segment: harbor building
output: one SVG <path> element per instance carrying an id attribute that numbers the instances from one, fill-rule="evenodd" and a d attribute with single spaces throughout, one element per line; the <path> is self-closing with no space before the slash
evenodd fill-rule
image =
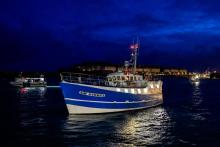
<path id="1" fill-rule="evenodd" d="M 136 72 L 140 74 L 151 75 L 171 75 L 180 76 L 184 76 L 188 74 L 188 71 L 186 69 L 170 68 L 164 69 L 157 67 L 147 67 L 141 66 L 143 67 L 138 67 L 136 68 Z M 107 65 L 81 65 L 76 67 L 79 71 L 88 72 L 96 72 L 109 73 L 119 71 L 123 71 L 124 69 L 125 68 L 121 66 Z M 131 71 L 130 67 L 128 70 L 129 71 Z"/>

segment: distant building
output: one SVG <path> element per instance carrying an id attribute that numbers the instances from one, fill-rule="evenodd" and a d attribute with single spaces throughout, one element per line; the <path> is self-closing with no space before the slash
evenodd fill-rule
<path id="1" fill-rule="evenodd" d="M 171 74 L 171 70 L 169 69 L 165 69 L 163 70 L 164 74 Z"/>
<path id="2" fill-rule="evenodd" d="M 148 73 L 152 72 L 151 71 L 151 68 L 143 68 L 143 72 Z"/>
<path id="3" fill-rule="evenodd" d="M 105 66 L 104 69 L 105 71 L 114 72 L 118 69 L 114 66 Z"/>
<path id="4" fill-rule="evenodd" d="M 164 69 L 163 72 L 165 75 L 185 75 L 189 72 L 185 69 Z"/>
<path id="5" fill-rule="evenodd" d="M 160 68 L 151 68 L 150 72 L 153 73 L 160 73 L 161 69 L 160 71 Z"/>
<path id="6" fill-rule="evenodd" d="M 181 75 L 187 75 L 188 73 L 189 72 L 185 69 L 180 69 L 179 71 Z"/>
<path id="7" fill-rule="evenodd" d="M 160 75 L 158 74 L 167 75 L 187 75 L 188 73 L 189 72 L 185 69 L 178 69 L 174 68 L 168 69 L 164 69 L 153 67 L 137 67 L 136 70 L 137 73 L 148 75 Z M 108 73 L 119 71 L 123 71 L 124 69 L 124 67 L 122 66 L 106 65 L 85 65 L 81 66 L 77 66 L 77 69 L 86 72 L 90 72 L 97 71 L 101 72 Z M 127 71 L 132 72 L 132 69 L 130 68 L 127 69 L 129 70 Z"/>

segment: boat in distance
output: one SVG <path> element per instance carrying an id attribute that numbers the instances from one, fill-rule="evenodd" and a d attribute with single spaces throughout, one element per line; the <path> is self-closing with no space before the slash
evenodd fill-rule
<path id="1" fill-rule="evenodd" d="M 136 74 L 136 65 L 137 55 L 138 43 L 131 46 L 132 52 L 132 57 L 130 61 L 125 61 L 125 66 L 124 71 L 118 71 L 114 73 L 109 74 L 105 77 L 99 77 L 97 76 L 78 73 L 61 73 L 61 83 L 60 83 L 65 102 L 68 110 L 69 114 L 88 114 L 107 113 L 127 111 L 142 109 L 148 108 L 160 105 L 163 103 L 162 85 L 162 81 L 159 80 L 155 81 L 150 81 L 146 79 L 141 75 Z M 129 66 L 132 66 L 132 72 L 129 71 Z"/>
<path id="2" fill-rule="evenodd" d="M 199 82 L 200 80 L 200 76 L 197 74 L 196 74 L 192 76 L 191 75 L 190 80 L 192 82 Z"/>
<path id="3" fill-rule="evenodd" d="M 19 87 L 45 87 L 47 86 L 47 82 L 45 80 L 44 75 L 40 75 L 39 77 L 29 77 L 21 76 L 21 75 L 17 78 L 15 78 L 15 80 L 9 83 L 11 84 L 11 85 Z"/>

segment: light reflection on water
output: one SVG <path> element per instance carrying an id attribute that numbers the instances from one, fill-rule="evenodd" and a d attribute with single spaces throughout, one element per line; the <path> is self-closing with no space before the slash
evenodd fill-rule
<path id="1" fill-rule="evenodd" d="M 46 100 L 45 96 L 47 89 L 46 87 L 20 87 L 16 89 L 17 91 L 17 95 L 19 98 L 20 105 L 19 110 L 21 112 L 19 116 L 19 117 L 22 121 L 20 123 L 21 127 L 28 127 L 36 124 L 39 126 L 44 125 L 46 121 L 45 120 L 45 114 L 42 114 L 42 110 L 45 110 L 46 106 L 47 98 Z"/>
<path id="2" fill-rule="evenodd" d="M 46 87 L 20 87 L 22 88 L 17 88 L 18 93 L 18 95 L 19 93 L 21 98 L 26 97 L 40 97 L 40 98 L 44 97 L 45 94 L 47 89 Z"/>
<path id="3" fill-rule="evenodd" d="M 192 89 L 193 89 L 192 96 L 192 104 L 191 108 L 195 110 L 194 112 L 190 114 L 192 116 L 192 120 L 201 120 L 199 121 L 203 120 L 206 120 L 209 113 L 208 114 L 208 110 L 205 106 L 204 108 L 202 104 L 204 100 L 204 98 L 201 92 L 201 86 L 200 88 L 201 81 L 198 81 L 194 83 Z"/>
<path id="4" fill-rule="evenodd" d="M 198 106 L 202 103 L 203 99 L 201 95 L 200 86 L 200 82 L 195 82 L 193 86 L 192 103 L 194 106 Z"/>
<path id="5" fill-rule="evenodd" d="M 69 115 L 63 128 L 64 133 L 66 134 L 65 137 L 69 138 L 69 134 L 73 134 L 71 138 L 80 138 L 81 141 L 85 143 L 92 141 L 91 138 L 97 140 L 96 144 L 106 144 L 106 141 L 109 146 L 135 145 L 133 146 L 142 145 L 151 145 L 158 144 L 162 143 L 168 134 L 171 124 L 170 119 L 166 110 L 162 107 L 157 107 L 137 112 L 129 113 L 131 112 L 124 113 L 120 113 L 100 115 L 88 115 L 90 116 L 82 115 Z M 91 139 L 87 140 L 87 138 L 88 137 Z M 171 142 L 167 142 L 168 145 Z"/>

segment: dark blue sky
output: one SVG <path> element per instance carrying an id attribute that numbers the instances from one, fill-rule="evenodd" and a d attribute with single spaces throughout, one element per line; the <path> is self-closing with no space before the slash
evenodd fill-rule
<path id="1" fill-rule="evenodd" d="M 0 58 L 0 70 L 56 70 L 58 68 L 85 61 L 107 61 L 122 64 L 124 60 L 129 59 L 129 46 L 132 41 L 132 37 L 138 35 L 141 43 L 140 54 L 138 60 L 139 64 L 154 65 L 159 65 L 167 67 L 183 67 L 191 70 L 220 69 L 220 2 L 209 0 L 180 0 L 178 1 L 172 0 L 77 0 L 8 0 L 4 2 L 0 1 L 0 47 L 1 51 Z"/>

